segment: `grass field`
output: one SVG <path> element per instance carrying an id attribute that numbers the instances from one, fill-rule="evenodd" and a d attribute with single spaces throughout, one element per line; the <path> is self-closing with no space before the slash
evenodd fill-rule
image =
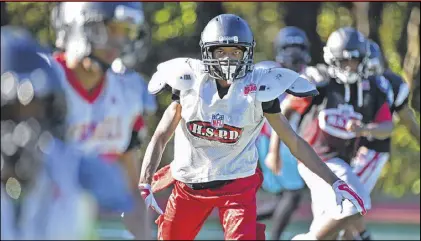
<path id="1" fill-rule="evenodd" d="M 385 197 L 377 195 L 374 201 L 376 204 L 368 215 L 367 220 L 370 231 L 371 230 L 373 239 L 378 240 L 420 240 L 419 207 L 419 196 L 415 200 L 412 196 L 411 203 L 404 199 L 400 199 L 401 202 L 387 200 Z M 310 226 L 311 212 L 310 199 L 307 192 L 303 197 L 299 210 L 294 214 L 293 221 L 286 229 L 280 240 L 289 240 L 297 234 L 307 232 Z M 104 240 L 119 239 L 131 239 L 131 235 L 127 232 L 119 221 L 107 221 L 100 224 L 98 228 L 99 237 Z M 213 212 L 207 221 L 196 238 L 196 240 L 223 240 L 223 232 L 218 220 L 217 212 Z M 259 191 L 257 196 L 258 204 L 258 213 L 265 213 L 273 209 L 277 202 L 277 198 L 270 194 Z M 170 190 L 157 194 L 157 200 L 161 207 L 165 207 L 170 191 Z M 271 221 L 268 219 L 262 221 L 267 225 L 266 236 L 270 237 L 269 233 L 271 229 Z M 154 224 L 154 232 L 151 238 L 156 238 L 156 225 Z"/>
<path id="2" fill-rule="evenodd" d="M 375 240 L 420 240 L 420 226 L 416 224 L 409 224 L 379 223 L 367 223 Z M 119 239 L 121 240 L 130 238 L 129 232 L 125 231 L 122 224 L 118 222 L 102 222 L 99 226 L 98 233 L 99 237 L 104 240 Z M 211 221 L 207 221 L 197 237 L 196 240 L 223 240 L 223 234 L 222 229 L 219 223 L 213 220 Z M 290 240 L 295 234 L 307 232 L 310 222 L 300 221 L 295 221 L 289 225 L 280 240 Z M 271 224 L 269 220 L 262 221 L 267 225 L 267 231 L 271 228 Z M 154 226 L 154 232 L 156 232 L 156 226 Z M 269 236 L 267 232 L 267 237 Z"/>

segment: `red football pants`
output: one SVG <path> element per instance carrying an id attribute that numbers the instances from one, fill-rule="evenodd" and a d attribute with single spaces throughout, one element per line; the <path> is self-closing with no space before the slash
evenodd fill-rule
<path id="1" fill-rule="evenodd" d="M 256 204 L 256 193 L 263 181 L 263 177 L 259 169 L 255 174 L 249 177 L 238 179 L 218 189 L 214 190 L 207 189 L 203 190 L 193 190 L 182 182 L 176 181 L 172 193 L 169 198 L 164 215 L 160 215 L 156 222 L 158 226 L 158 240 L 194 240 L 207 218 L 216 206 L 219 210 L 219 216 L 224 232 L 225 240 L 265 240 L 265 225 L 257 223 Z"/>

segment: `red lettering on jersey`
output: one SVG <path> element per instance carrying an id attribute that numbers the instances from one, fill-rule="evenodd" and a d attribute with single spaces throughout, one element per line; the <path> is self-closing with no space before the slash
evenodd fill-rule
<path id="1" fill-rule="evenodd" d="M 241 136 L 243 130 L 244 129 L 224 124 L 221 128 L 214 128 L 210 122 L 194 121 L 190 122 L 186 123 L 189 133 L 196 137 L 207 140 L 230 144 L 237 142 Z"/>
<path id="2" fill-rule="evenodd" d="M 254 84 L 250 84 L 246 86 L 245 86 L 244 90 L 244 94 L 247 95 L 250 93 L 256 92 L 257 90 L 257 86 Z"/>
<path id="3" fill-rule="evenodd" d="M 352 120 L 362 121 L 362 114 L 354 111 L 352 106 L 348 105 L 340 105 L 336 108 L 327 109 L 320 111 L 318 118 L 319 125 L 320 129 L 332 136 L 337 137 L 343 139 L 350 139 L 355 138 L 355 133 L 351 132 L 346 129 L 347 123 Z"/>
<path id="4" fill-rule="evenodd" d="M 360 120 L 357 118 L 347 117 L 340 115 L 326 115 L 325 118 L 326 123 L 331 126 L 336 128 L 339 129 L 346 131 L 346 126 L 349 120 Z"/>
<path id="5" fill-rule="evenodd" d="M 68 135 L 71 139 L 78 141 L 97 140 L 113 140 L 118 139 L 122 137 L 122 133 L 121 132 L 122 126 L 120 118 L 107 118 L 101 122 L 92 122 L 75 125 L 69 128 Z"/>

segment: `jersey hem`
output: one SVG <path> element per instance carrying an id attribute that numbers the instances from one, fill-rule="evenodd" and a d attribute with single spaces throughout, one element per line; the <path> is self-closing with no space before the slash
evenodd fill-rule
<path id="1" fill-rule="evenodd" d="M 171 167 L 171 172 L 174 179 L 181 182 L 186 183 L 201 183 L 214 181 L 221 180 L 232 180 L 241 178 L 245 178 L 254 175 L 256 170 L 254 169 L 250 171 L 242 173 L 238 173 L 229 175 L 221 175 L 205 177 L 197 177 L 192 179 L 188 179 L 184 178 L 181 176 L 176 174 L 176 172 Z"/>

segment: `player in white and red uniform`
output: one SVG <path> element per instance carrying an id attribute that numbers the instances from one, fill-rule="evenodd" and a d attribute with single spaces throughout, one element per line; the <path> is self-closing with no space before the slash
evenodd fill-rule
<path id="1" fill-rule="evenodd" d="M 138 41 L 144 20 L 143 12 L 140 3 L 130 2 L 63 2 L 58 5 L 52 13 L 53 23 L 57 33 L 57 39 L 56 44 L 64 51 L 55 55 L 53 62 L 60 68 L 61 81 L 69 107 L 67 118 L 67 130 L 65 139 L 68 144 L 85 153 L 101 154 L 111 162 L 118 160 L 124 167 L 130 180 L 130 184 L 138 200 L 138 204 L 132 215 L 128 212 L 124 217 L 125 221 L 135 218 L 134 213 L 138 213 L 137 217 L 142 218 L 141 211 L 144 206 L 137 190 L 137 184 L 140 167 L 136 152 L 142 140 L 146 130 L 143 115 L 146 109 L 142 100 L 146 97 L 142 81 L 138 74 L 133 71 L 124 69 L 123 63 L 116 61 L 122 57 L 122 53 L 132 46 L 134 41 Z M 137 236 L 142 235 L 142 229 L 147 225 L 140 223 L 134 224 L 126 223 L 131 232 Z"/>
<path id="2" fill-rule="evenodd" d="M 343 199 L 349 199 L 364 213 L 364 205 L 359 196 L 333 174 L 304 140 L 297 136 L 279 110 L 278 96 L 287 90 L 296 95 L 307 96 L 315 94 L 315 87 L 292 70 L 277 68 L 253 69 L 253 53 L 255 42 L 251 30 L 246 21 L 235 15 L 223 14 L 212 19 L 203 30 L 201 38 L 202 60 L 183 58 L 170 60 L 159 65 L 149 84 L 150 93 L 158 93 L 168 85 L 173 87 L 173 101 L 164 114 L 147 148 L 143 162 L 139 187 L 146 204 L 162 215 L 157 219 L 159 240 L 189 239 L 194 239 L 206 219 L 214 208 L 219 208 L 219 216 L 227 240 L 246 240 L 264 239 L 264 225 L 256 223 L 256 192 L 262 182 L 261 172 L 256 170 L 258 157 L 255 141 L 266 118 L 294 155 L 300 158 L 311 169 L 331 184 L 340 205 Z M 155 176 L 156 190 L 174 183 L 174 188 L 164 213 L 159 208 L 152 193 L 151 185 L 165 146 L 175 131 L 175 150 L 173 163 Z"/>
<path id="3" fill-rule="evenodd" d="M 420 135 L 420 130 L 413 111 L 408 104 L 410 91 L 409 87 L 402 77 L 393 72 L 389 69 L 385 70 L 385 62 L 380 48 L 377 43 L 370 40 L 370 54 L 366 69 L 368 77 L 375 79 L 378 86 L 383 92 L 387 93 L 391 113 L 397 115 L 402 122 L 419 143 Z M 373 190 L 384 166 L 390 158 L 391 140 L 390 138 L 382 140 L 371 138 L 365 138 L 359 143 L 360 147 L 356 156 L 351 163 L 354 171 L 361 180 L 364 185 L 369 192 Z M 366 228 L 364 222 L 360 222 L 356 224 L 352 234 L 358 240 L 371 240 L 370 232 Z"/>
<path id="4" fill-rule="evenodd" d="M 358 176 L 354 174 L 350 165 L 361 137 L 374 136 L 381 139 L 390 136 L 393 127 L 386 94 L 380 89 L 376 87 L 376 80 L 362 80 L 363 74 L 362 70 L 367 59 L 368 47 L 367 41 L 363 35 L 355 29 L 346 27 L 338 29 L 330 35 L 324 49 L 327 66 L 321 65 L 307 69 L 305 75 L 314 82 L 318 83 L 319 96 L 302 100 L 289 95 L 282 106 L 286 109 L 292 109 L 301 114 L 302 118 L 299 129 L 299 134 L 308 142 L 334 173 L 344 180 L 355 190 L 360 194 L 364 202 L 366 209 L 370 209 L 371 203 L 369 193 L 361 182 Z M 351 203 L 345 203 L 341 214 L 337 213 L 335 207 L 335 197 L 329 186 L 303 164 L 299 164 L 299 172 L 310 189 L 311 193 L 314 218 L 309 233 L 295 236 L 293 240 L 319 240 L 335 238 L 338 232 L 360 218 L 358 211 Z M 373 87 L 368 90 L 367 86 Z"/>
<path id="5" fill-rule="evenodd" d="M 121 211 L 130 210 L 132 200 L 124 173 L 118 163 L 108 164 L 96 155 L 84 154 L 63 143 L 67 106 L 61 87 L 57 70 L 49 58 L 50 53 L 41 47 L 25 29 L 4 25 L 1 29 L 1 169 L 1 238 L 6 240 L 19 239 L 86 239 L 92 233 L 97 205 L 110 210 Z"/>

